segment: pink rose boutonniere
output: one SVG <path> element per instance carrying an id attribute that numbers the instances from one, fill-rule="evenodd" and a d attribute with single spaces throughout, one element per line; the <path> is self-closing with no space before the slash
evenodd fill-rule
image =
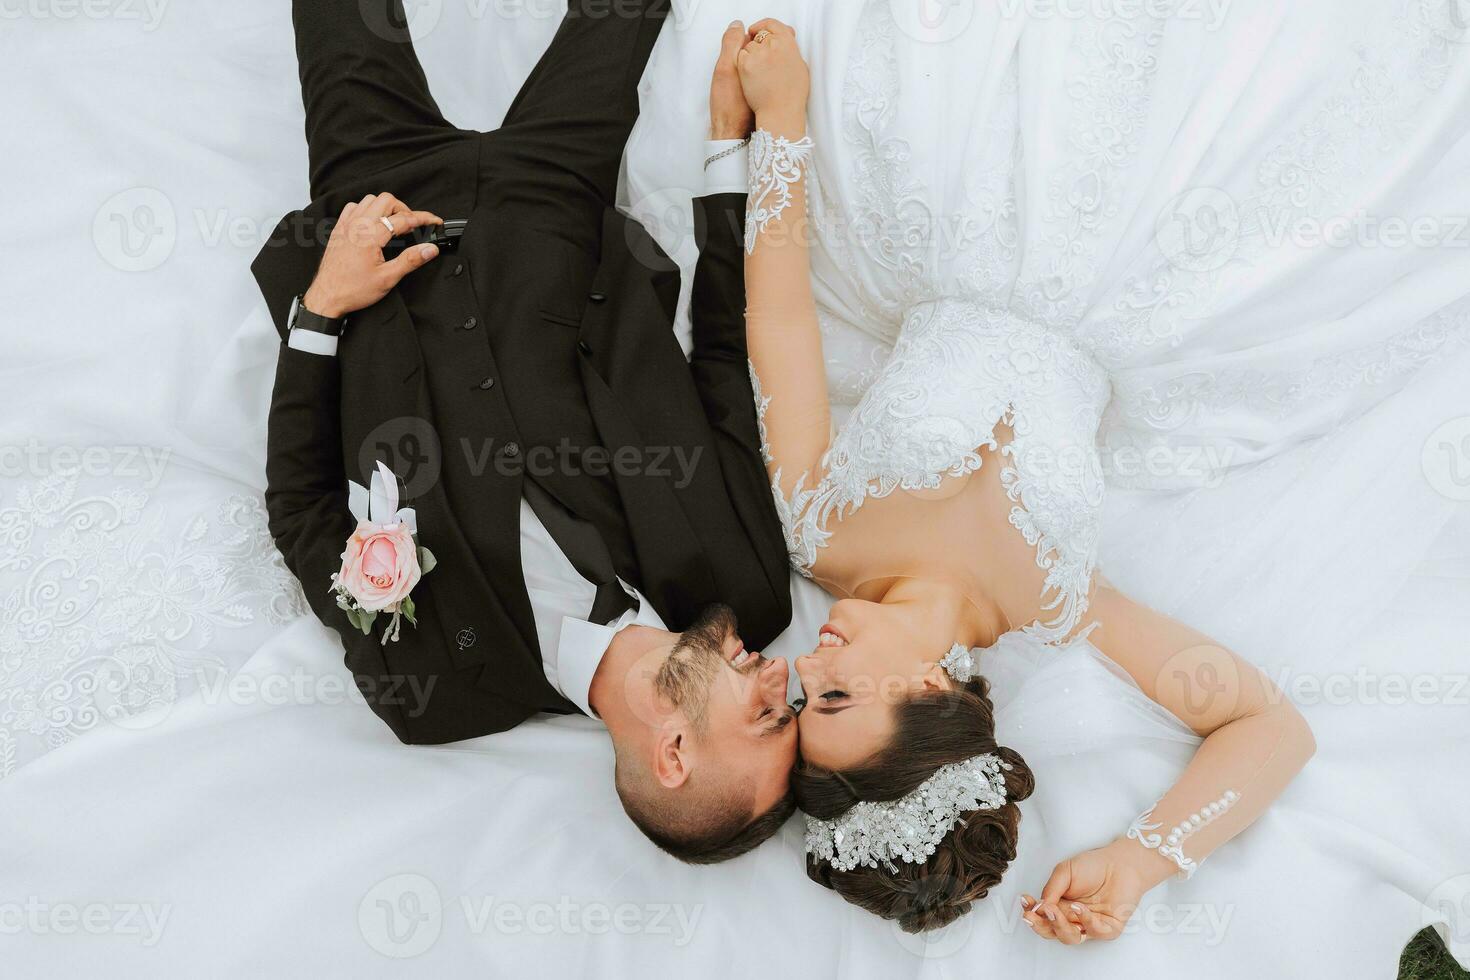
<path id="1" fill-rule="evenodd" d="M 399 508 L 397 477 L 380 461 L 368 492 L 355 483 L 349 486 L 349 507 L 359 522 L 346 544 L 341 570 L 332 576 L 332 591 L 338 604 L 353 625 L 369 636 L 380 612 L 393 617 L 382 635 L 382 644 L 398 640 L 402 619 L 417 626 L 415 607 L 410 593 L 436 564 L 433 554 L 417 543 L 416 513 L 410 508 Z"/>

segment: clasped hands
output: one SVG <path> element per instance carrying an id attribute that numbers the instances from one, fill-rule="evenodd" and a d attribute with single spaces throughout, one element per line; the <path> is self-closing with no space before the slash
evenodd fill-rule
<path id="1" fill-rule="evenodd" d="M 722 37 L 720 53 L 713 72 L 710 99 L 711 139 L 745 139 L 758 127 L 792 139 L 804 136 L 810 81 L 809 69 L 802 57 L 793 28 L 775 19 L 765 19 L 747 28 L 741 21 L 732 22 Z"/>

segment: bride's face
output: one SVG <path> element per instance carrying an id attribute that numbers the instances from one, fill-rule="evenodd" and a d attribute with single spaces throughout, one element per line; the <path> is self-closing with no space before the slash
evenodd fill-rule
<path id="1" fill-rule="evenodd" d="M 834 605 L 812 653 L 796 659 L 796 668 L 807 703 L 799 717 L 800 751 L 806 761 L 835 771 L 855 766 L 884 748 L 893 734 L 895 707 L 925 690 L 945 690 L 952 686 L 936 662 L 945 650 L 935 654 L 894 608 L 860 600 L 842 600 Z"/>

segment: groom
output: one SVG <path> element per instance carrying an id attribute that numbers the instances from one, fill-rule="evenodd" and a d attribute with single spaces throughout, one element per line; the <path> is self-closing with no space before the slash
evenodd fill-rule
<path id="1" fill-rule="evenodd" d="M 506 730 L 539 712 L 584 713 L 604 721 L 615 745 L 617 790 L 630 817 L 656 844 L 685 861 L 708 863 L 739 855 L 771 835 L 793 810 L 788 786 L 797 732 L 786 699 L 786 663 L 746 653 L 734 619 L 758 649 L 786 627 L 791 611 L 785 550 L 762 462 L 744 343 L 741 179 L 694 203 L 703 248 L 692 293 L 693 352 L 686 361 L 671 328 L 680 288 L 678 271 L 642 227 L 613 208 L 622 150 L 638 112 L 637 84 L 668 10 L 668 0 L 573 0 L 555 38 L 495 132 L 461 131 L 440 116 L 406 30 L 401 0 L 296 0 L 293 13 L 306 119 L 313 204 L 285 218 L 252 267 L 282 339 L 269 425 L 267 501 L 273 537 L 319 618 L 341 634 L 347 661 L 371 707 L 405 743 L 443 743 Z M 331 592 L 362 509 L 354 516 L 348 481 L 366 486 L 383 463 L 416 513 L 417 537 L 437 562 L 412 588 L 413 620 L 390 638 L 379 621 L 356 629 Z M 733 67 L 744 33 L 732 27 L 712 93 L 713 137 L 746 137 L 752 124 Z M 392 569 L 364 565 L 359 578 L 391 585 Z"/>

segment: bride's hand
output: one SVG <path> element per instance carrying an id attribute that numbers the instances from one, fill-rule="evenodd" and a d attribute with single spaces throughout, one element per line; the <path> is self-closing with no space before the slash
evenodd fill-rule
<path id="1" fill-rule="evenodd" d="M 744 139 L 750 135 L 755 125 L 754 113 L 744 94 L 737 64 L 737 58 L 748 37 L 743 21 L 734 21 L 722 37 L 721 51 L 713 72 L 710 96 L 710 138 L 715 140 Z"/>
<path id="2" fill-rule="evenodd" d="M 745 97 L 757 116 L 757 126 L 794 139 L 805 134 L 806 106 L 810 88 L 809 70 L 798 47 L 794 30 L 780 21 L 768 18 L 750 27 L 748 41 L 738 56 L 737 63 Z"/>
<path id="3" fill-rule="evenodd" d="M 1155 854 L 1128 840 L 1117 840 L 1101 848 L 1088 851 L 1058 865 L 1047 882 L 1038 901 L 1029 895 L 1022 895 L 1024 918 L 1039 936 L 1069 945 L 1078 945 L 1089 939 L 1110 940 L 1118 938 L 1146 892 L 1168 877 L 1169 865 Z"/>

